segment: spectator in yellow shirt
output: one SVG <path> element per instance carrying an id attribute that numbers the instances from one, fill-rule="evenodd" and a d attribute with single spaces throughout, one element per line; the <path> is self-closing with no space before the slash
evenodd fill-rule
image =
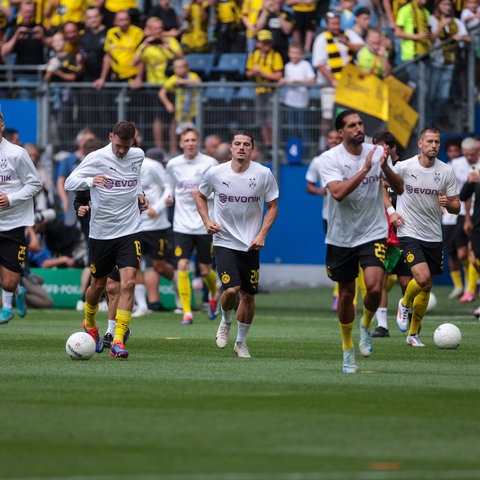
<path id="1" fill-rule="evenodd" d="M 259 30 L 257 37 L 257 49 L 248 56 L 246 68 L 246 76 L 248 80 L 252 80 L 260 84 L 277 83 L 283 76 L 283 72 L 284 64 L 280 53 L 274 50 L 272 46 L 273 35 L 269 30 Z M 272 101 L 273 89 L 267 86 L 258 86 L 255 91 L 256 95 L 255 104 L 256 123 L 260 126 L 265 150 L 269 153 L 272 146 L 273 139 L 272 122 Z"/>

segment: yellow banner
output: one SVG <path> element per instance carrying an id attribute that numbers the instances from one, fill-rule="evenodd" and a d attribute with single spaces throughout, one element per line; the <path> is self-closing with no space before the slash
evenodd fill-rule
<path id="1" fill-rule="evenodd" d="M 355 66 L 348 64 L 342 70 L 342 74 L 339 84 L 336 89 L 335 102 L 342 105 L 355 109 L 385 121 L 388 121 L 388 87 L 386 83 L 376 76 L 371 74 L 367 74 Z"/>
<path id="2" fill-rule="evenodd" d="M 410 107 L 408 103 L 413 93 L 413 89 L 391 75 L 383 80 L 372 74 L 367 74 L 352 64 L 348 64 L 343 68 L 340 82 L 336 89 L 335 102 L 346 107 L 354 109 L 387 122 L 388 130 L 392 133 L 403 148 L 407 147 L 412 132 L 418 119 L 418 113 Z"/>
<path id="3" fill-rule="evenodd" d="M 384 79 L 384 82 L 388 85 L 390 97 L 392 94 L 401 98 L 408 103 L 412 96 L 413 92 L 413 88 L 391 75 Z"/>
<path id="4" fill-rule="evenodd" d="M 418 119 L 418 113 L 412 108 L 400 97 L 396 95 L 390 95 L 389 106 L 389 116 L 387 124 L 388 131 L 392 132 L 398 142 L 403 148 L 407 148 L 410 137 L 413 130 Z"/>

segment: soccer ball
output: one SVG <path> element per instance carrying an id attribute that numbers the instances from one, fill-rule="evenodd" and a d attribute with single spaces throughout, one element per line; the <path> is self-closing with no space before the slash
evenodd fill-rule
<path id="1" fill-rule="evenodd" d="M 430 312 L 434 310 L 436 308 L 437 304 L 437 299 L 434 293 L 430 291 L 430 295 L 428 304 L 426 312 Z"/>
<path id="2" fill-rule="evenodd" d="M 66 351 L 68 356 L 73 360 L 89 360 L 95 353 L 95 349 L 96 347 L 94 339 L 86 332 L 76 332 L 69 337 L 66 342 Z"/>
<path id="3" fill-rule="evenodd" d="M 459 328 L 453 324 L 449 323 L 444 323 L 437 327 L 435 331 L 433 336 L 434 342 L 439 348 L 446 349 L 456 349 L 460 344 L 462 336 Z"/>

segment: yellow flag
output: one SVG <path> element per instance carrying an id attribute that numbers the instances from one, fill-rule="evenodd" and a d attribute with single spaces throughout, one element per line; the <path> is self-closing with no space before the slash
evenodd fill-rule
<path id="1" fill-rule="evenodd" d="M 352 64 L 348 64 L 342 70 L 342 75 L 335 94 L 335 102 L 337 103 L 386 121 L 388 120 L 388 111 L 389 107 L 388 96 L 388 88 L 387 84 L 375 75 L 366 73 L 361 70 Z"/>

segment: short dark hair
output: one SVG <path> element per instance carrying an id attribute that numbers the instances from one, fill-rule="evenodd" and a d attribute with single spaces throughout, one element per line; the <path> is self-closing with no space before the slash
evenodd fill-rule
<path id="1" fill-rule="evenodd" d="M 435 127 L 429 126 L 431 127 L 426 127 L 420 132 L 419 137 L 421 139 L 424 137 L 425 133 L 430 132 L 430 133 L 439 134 L 440 136 L 440 131 Z"/>
<path id="2" fill-rule="evenodd" d="M 240 135 L 249 137 L 251 141 L 253 148 L 255 145 L 254 138 L 252 134 L 251 134 L 245 130 L 238 130 L 233 132 L 231 144 L 232 143 L 235 136 L 239 136 Z"/>
<path id="3" fill-rule="evenodd" d="M 372 144 L 376 145 L 377 144 L 381 142 L 383 142 L 387 145 L 392 148 L 396 146 L 397 146 L 397 142 L 394 136 L 391 132 L 387 131 L 382 131 L 375 133 L 372 138 Z"/>
<path id="4" fill-rule="evenodd" d="M 123 140 L 127 140 L 135 138 L 136 133 L 136 129 L 135 125 L 131 122 L 127 121 L 120 121 L 114 125 L 112 132 L 113 134 Z"/>
<path id="5" fill-rule="evenodd" d="M 346 109 L 348 110 L 344 110 L 337 115 L 335 122 L 335 126 L 336 130 L 339 130 L 343 128 L 345 124 L 344 120 L 345 118 L 346 117 L 355 114 L 359 115 L 358 114 L 358 112 L 352 109 Z"/>

